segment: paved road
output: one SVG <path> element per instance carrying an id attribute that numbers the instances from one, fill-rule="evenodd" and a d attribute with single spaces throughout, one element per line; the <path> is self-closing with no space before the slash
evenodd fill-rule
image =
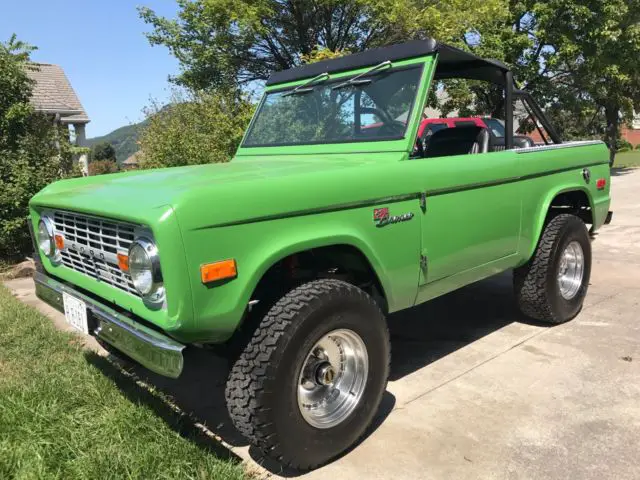
<path id="1" fill-rule="evenodd" d="M 374 428 L 358 447 L 331 464 L 302 477 L 306 479 L 441 479 L 448 478 L 545 479 L 640 479 L 640 329 L 638 318 L 640 307 L 640 171 L 621 171 L 613 178 L 615 222 L 602 230 L 593 244 L 594 264 L 590 289 L 583 312 L 571 323 L 550 328 L 525 321 L 514 308 L 510 275 L 504 275 L 473 285 L 391 318 L 393 357 L 390 385 Z M 174 396 L 177 407 L 194 415 L 195 421 L 209 436 L 224 443 L 262 477 L 296 475 L 278 470 L 255 453 L 231 426 L 224 407 L 223 388 L 227 370 L 226 362 L 204 351 L 192 351 L 182 378 L 176 382 L 153 375 L 147 377 L 147 382 Z M 37 302 L 27 281 L 15 281 L 10 285 L 22 299 L 45 310 L 61 326 L 63 317 Z M 124 390 L 142 388 L 141 384 L 118 382 Z M 137 375 L 146 376 L 145 371 L 137 369 Z"/>

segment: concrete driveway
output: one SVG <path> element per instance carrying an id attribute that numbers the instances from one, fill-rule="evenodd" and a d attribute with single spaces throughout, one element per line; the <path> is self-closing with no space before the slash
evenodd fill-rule
<path id="1" fill-rule="evenodd" d="M 584 310 L 574 321 L 553 328 L 528 322 L 515 310 L 510 273 L 476 284 L 390 318 L 393 353 L 390 383 L 375 425 L 364 440 L 347 455 L 320 469 L 302 476 L 306 479 L 335 479 L 392 478 L 405 479 L 482 478 L 513 479 L 640 479 L 640 344 L 640 171 L 617 171 L 612 181 L 615 213 L 612 225 L 603 228 L 593 243 L 594 264 L 591 283 Z M 231 426 L 224 404 L 223 388 L 227 372 L 226 362 L 206 351 L 190 350 L 185 372 L 179 380 L 168 380 L 135 367 L 133 372 L 142 382 L 116 380 L 125 393 L 151 385 L 173 396 L 175 407 L 191 415 L 191 422 L 201 429 L 207 441 L 223 443 L 261 477 L 296 476 L 296 472 L 283 472 L 259 456 Z M 63 317 L 34 298 L 30 279 L 8 282 L 19 297 L 43 310 L 64 328 Z M 87 346 L 98 348 L 90 339 Z"/>

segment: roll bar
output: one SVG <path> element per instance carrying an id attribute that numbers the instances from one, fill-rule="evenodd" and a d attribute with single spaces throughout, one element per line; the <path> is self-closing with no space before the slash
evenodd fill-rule
<path id="1" fill-rule="evenodd" d="M 539 120 L 542 125 L 549 136 L 554 143 L 558 144 L 562 143 L 562 139 L 531 94 L 527 91 L 519 89 L 515 89 L 512 82 L 507 83 L 505 96 L 507 103 L 507 109 L 505 124 L 508 125 L 509 118 L 513 123 L 513 99 L 521 99 L 530 112 L 536 117 L 532 120 Z M 513 128 L 511 122 L 511 127 L 507 129 L 506 136 L 506 149 L 513 148 Z M 508 143 L 509 137 L 511 137 L 511 147 Z M 509 90 L 511 90 L 511 102 L 509 98 Z M 511 72 L 506 73 L 510 74 Z"/>

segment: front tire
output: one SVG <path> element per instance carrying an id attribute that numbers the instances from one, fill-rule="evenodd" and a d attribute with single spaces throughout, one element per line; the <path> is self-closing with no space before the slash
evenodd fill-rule
<path id="1" fill-rule="evenodd" d="M 545 227 L 533 257 L 526 264 L 514 270 L 514 288 L 520 310 L 529 317 L 541 321 L 554 324 L 563 323 L 575 317 L 581 310 L 588 288 L 591 269 L 591 244 L 586 226 L 578 217 L 568 214 L 561 214 L 552 218 Z"/>
<path id="2" fill-rule="evenodd" d="M 286 466 L 300 470 L 308 470 L 324 464 L 349 448 L 365 433 L 379 407 L 387 383 L 390 355 L 389 336 L 384 315 L 371 297 L 357 287 L 342 281 L 325 279 L 311 282 L 296 288 L 280 299 L 264 317 L 244 351 L 232 368 L 225 393 L 230 416 L 236 428 L 264 453 Z"/>

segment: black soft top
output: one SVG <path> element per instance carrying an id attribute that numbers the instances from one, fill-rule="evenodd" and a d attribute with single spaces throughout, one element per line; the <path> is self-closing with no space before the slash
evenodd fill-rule
<path id="1" fill-rule="evenodd" d="M 267 86 L 295 81 L 307 78 L 312 78 L 323 73 L 333 73 L 373 66 L 388 60 L 395 61 L 419 57 L 437 53 L 439 58 L 436 74 L 436 79 L 442 79 L 455 77 L 482 80 L 498 84 L 504 84 L 505 80 L 504 73 L 510 69 L 504 64 L 496 60 L 487 60 L 452 46 L 440 43 L 433 39 L 416 40 L 400 44 L 395 44 L 370 50 L 334 59 L 322 61 L 290 69 L 272 73 L 267 82 Z"/>

